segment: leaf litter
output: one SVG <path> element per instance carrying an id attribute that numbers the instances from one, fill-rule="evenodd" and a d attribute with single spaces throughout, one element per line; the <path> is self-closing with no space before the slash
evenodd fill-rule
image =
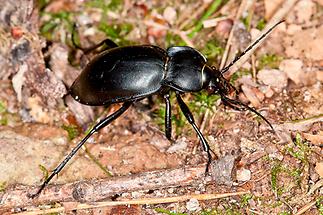
<path id="1" fill-rule="evenodd" d="M 224 178 L 227 183 L 220 185 L 207 185 L 202 189 L 191 187 L 177 188 L 171 193 L 179 195 L 194 192 L 204 192 L 211 193 L 242 190 L 250 190 L 253 195 L 244 202 L 243 197 L 232 197 L 221 200 L 199 201 L 197 207 L 186 207 L 191 202 L 156 205 L 166 210 L 186 213 L 194 210 L 198 214 L 206 211 L 221 212 L 235 211 L 241 213 L 295 213 L 318 198 L 322 193 L 321 181 L 322 177 L 322 118 L 323 108 L 322 72 L 323 52 L 320 47 L 323 42 L 323 33 L 322 18 L 316 16 L 320 11 L 320 1 L 303 0 L 297 2 L 286 18 L 285 29 L 273 33 L 254 54 L 255 62 L 250 61 L 242 66 L 249 74 L 239 76 L 235 83 L 239 90 L 239 98 L 255 107 L 274 125 L 278 136 L 271 134 L 265 124 L 251 113 L 234 111 L 215 104 L 207 120 L 203 133 L 209 137 L 210 143 L 220 160 L 223 159 L 227 165 L 219 166 L 217 180 Z M 75 144 L 77 138 L 71 142 L 67 142 L 67 132 L 61 129 L 63 124 L 76 125 L 83 131 L 91 125 L 87 124 L 102 113 L 103 108 L 90 108 L 79 105 L 68 105 L 69 109 L 65 108 L 62 101 L 50 101 L 48 108 L 46 100 L 30 93 L 28 86 L 21 77 L 13 83 L 20 99 L 15 96 L 12 86 L 6 84 L 12 75 L 12 70 L 8 70 L 7 80 L 1 80 L 1 87 L 7 86 L 0 93 L 1 102 L 5 104 L 6 111 L 1 113 L 1 118 L 8 118 L 10 123 L 1 125 L 2 164 L 7 176 L 0 180 L 8 186 L 18 183 L 37 185 L 43 174 L 36 164 L 41 164 L 50 170 L 64 157 L 64 153 Z M 190 43 L 200 50 L 210 41 L 219 36 L 226 38 L 238 5 L 229 2 L 221 6 L 225 13 L 221 15 L 221 9 L 203 19 L 204 23 L 209 19 L 223 16 L 230 21 L 223 27 L 216 25 L 214 34 L 212 27 L 203 29 L 196 33 L 198 39 L 183 36 L 197 25 L 191 17 L 181 18 L 185 11 L 195 11 L 202 3 L 184 5 L 179 2 L 167 3 L 126 1 L 119 5 L 121 13 L 111 11 L 107 8 L 94 7 L 75 4 L 62 4 L 66 1 L 57 1 L 45 7 L 48 14 L 55 14 L 63 10 L 70 11 L 77 11 L 79 7 L 84 7 L 83 18 L 96 34 L 90 33 L 91 39 L 87 42 L 80 32 L 81 41 L 89 44 L 106 37 L 105 33 L 120 36 L 119 42 L 126 44 L 131 40 L 138 44 L 150 42 L 160 46 Z M 165 138 L 154 120 L 153 109 L 161 108 L 162 104 L 154 104 L 151 110 L 145 100 L 111 125 L 101 131 L 88 142 L 88 148 L 101 164 L 115 175 L 133 174 L 156 169 L 172 168 L 184 165 L 193 165 L 205 162 L 198 140 L 187 124 L 180 128 L 181 133 L 175 134 L 175 143 L 180 149 L 170 150 L 172 146 Z M 68 87 L 79 72 L 66 59 L 68 47 L 62 40 L 66 35 L 63 26 L 59 26 L 52 34 L 52 42 L 49 69 L 55 73 L 52 84 L 62 80 Z M 65 183 L 69 181 L 107 177 L 83 151 L 73 160 L 72 164 L 63 171 L 55 182 Z M 258 2 L 246 13 L 255 12 L 248 26 L 252 32 L 265 13 L 268 21 L 281 5 L 281 1 L 265 1 L 264 5 Z M 274 54 L 283 58 L 276 68 L 258 68 L 259 58 L 263 53 Z M 105 32 L 99 31 L 95 25 L 105 18 L 109 21 Z M 313 204 L 306 211 L 310 214 L 319 214 L 319 204 Z M 212 3 L 206 1 L 202 4 L 205 9 L 197 12 L 194 16 L 201 17 Z M 243 159 L 235 164 L 229 155 L 235 151 Z M 242 41 L 247 38 L 249 34 L 246 27 L 240 37 L 246 33 L 247 37 L 235 40 L 236 46 L 240 46 Z M 163 195 L 169 195 L 168 191 L 160 190 L 144 195 L 154 197 L 159 191 Z M 238 180 L 230 175 L 232 168 L 237 168 Z M 307 193 L 304 187 L 315 187 L 309 196 L 303 197 Z M 18 171 L 14 165 L 21 166 L 17 158 L 27 165 Z M 203 114 L 196 111 L 195 116 L 199 122 Z M 179 28 L 181 19 L 185 20 L 185 27 Z M 140 211 L 156 211 L 140 206 Z M 134 26 L 129 29 L 121 23 L 129 23 Z M 18 115 L 26 121 L 15 121 Z M 214 64 L 219 64 L 216 59 L 211 59 Z M 40 23 L 47 21 L 42 16 Z M 70 120 L 73 115 L 77 121 Z M 243 19 L 247 20 L 248 16 L 243 15 Z M 22 36 L 14 36 L 15 40 Z"/>

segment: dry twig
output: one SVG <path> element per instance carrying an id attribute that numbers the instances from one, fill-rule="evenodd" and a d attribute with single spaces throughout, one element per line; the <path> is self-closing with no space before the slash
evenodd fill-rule
<path id="1" fill-rule="evenodd" d="M 64 207 L 59 207 L 48 209 L 39 209 L 28 212 L 18 213 L 21 215 L 31 215 L 49 213 L 56 213 L 69 211 L 74 210 L 80 210 L 98 208 L 113 206 L 126 205 L 147 205 L 167 203 L 180 202 L 186 201 L 193 198 L 199 200 L 208 200 L 224 198 L 241 195 L 248 194 L 250 191 L 242 191 L 240 192 L 227 193 L 213 194 L 197 194 L 178 196 L 174 197 L 156 198 L 148 198 L 136 199 L 117 201 L 107 201 L 92 203 L 74 203 L 74 206 L 68 208 L 68 210 Z"/>
<path id="2" fill-rule="evenodd" d="M 265 28 L 261 31 L 259 35 L 261 35 L 268 31 L 270 27 L 282 20 L 283 20 L 285 16 L 292 8 L 295 4 L 296 4 L 297 0 L 286 0 L 279 10 L 275 13 L 271 19 L 267 24 Z M 226 75 L 230 77 L 233 73 L 234 73 L 247 61 L 254 51 L 258 47 L 260 46 L 262 42 L 260 42 L 256 45 L 247 53 L 236 63 L 232 66 L 229 72 L 230 73 Z M 221 69 L 223 65 L 224 66 L 221 61 Z M 230 42 L 228 39 L 228 43 Z M 225 56 L 224 56 L 225 58 L 227 57 Z M 233 28 L 234 30 L 234 25 Z"/>
<path id="3" fill-rule="evenodd" d="M 210 173 L 212 177 L 205 177 L 205 165 L 168 170 L 159 170 L 136 175 L 111 178 L 99 180 L 83 181 L 61 185 L 52 185 L 47 187 L 37 198 L 33 199 L 29 198 L 29 195 L 35 192 L 36 188 L 21 185 L 13 187 L 7 190 L 8 191 L 0 196 L 0 206 L 3 208 L 8 208 L 20 206 L 35 205 L 44 204 L 42 203 L 74 201 L 79 202 L 95 202 L 112 197 L 117 194 L 139 190 L 153 190 L 171 187 L 185 186 L 210 182 L 219 182 L 224 179 L 227 181 L 231 180 L 226 175 L 231 176 L 235 170 L 234 168 L 235 157 L 229 158 L 225 157 L 216 161 L 213 161 L 210 167 Z M 223 165 L 223 163 L 231 163 L 230 167 Z M 220 171 L 222 175 L 218 175 Z"/>

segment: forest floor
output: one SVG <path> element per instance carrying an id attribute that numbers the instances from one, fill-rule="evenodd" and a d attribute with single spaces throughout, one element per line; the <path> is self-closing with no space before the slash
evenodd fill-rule
<path id="1" fill-rule="evenodd" d="M 63 0 L 53 1 L 44 0 L 34 6 L 33 19 L 28 20 L 38 34 L 28 34 L 25 27 L 1 26 L 0 37 L 9 34 L 17 44 L 27 40 L 29 45 L 10 53 L 18 59 L 11 64 L 4 60 L 5 44 L 0 50 L 0 155 L 0 212 L 8 214 L 15 212 L 37 214 L 48 213 L 71 214 L 219 214 L 323 214 L 323 148 L 323 4 L 322 0 L 230 1 L 197 1 L 171 0 L 167 1 L 101 0 L 84 2 Z M 155 95 L 136 103 L 115 121 L 92 136 L 77 154 L 50 184 L 37 199 L 29 199 L 24 194 L 35 192 L 44 179 L 65 157 L 98 119 L 117 110 L 121 105 L 116 104 L 105 107 L 91 107 L 79 104 L 69 96 L 62 98 L 66 91 L 93 55 L 85 55 L 74 47 L 71 38 L 74 23 L 78 24 L 75 31 L 76 42 L 86 48 L 108 37 L 120 46 L 146 44 L 152 44 L 165 48 L 178 45 L 192 46 L 206 56 L 209 64 L 222 69 L 236 54 L 241 52 L 265 30 L 280 20 L 284 20 L 247 59 L 238 68 L 234 67 L 225 75 L 238 91 L 236 98 L 254 108 L 271 123 L 275 131 L 260 117 L 250 111 L 237 111 L 223 105 L 219 96 L 201 92 L 182 95 L 191 110 L 198 125 L 214 153 L 209 177 L 203 174 L 207 158 L 196 134 L 179 109 L 175 95 L 171 95 L 173 129 L 171 142 L 164 135 L 165 104 L 162 97 Z M 115 182 L 119 187 L 105 195 L 103 191 L 94 198 L 95 192 L 84 198 L 100 202 L 78 202 L 75 192 L 77 184 L 84 181 L 90 184 Z M 47 72 L 32 79 L 23 68 L 24 62 L 30 66 L 28 56 L 36 53 Z M 126 180 L 142 180 L 148 183 L 134 188 L 127 184 L 121 184 Z M 170 177 L 174 170 L 178 177 Z"/>

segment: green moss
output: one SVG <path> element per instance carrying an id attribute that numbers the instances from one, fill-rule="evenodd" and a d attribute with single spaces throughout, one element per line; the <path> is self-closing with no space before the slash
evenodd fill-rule
<path id="1" fill-rule="evenodd" d="M 271 170 L 271 186 L 274 193 L 277 193 L 278 189 L 278 176 L 281 171 L 283 171 L 284 168 L 282 167 L 281 163 L 276 162 L 272 167 Z"/>
<path id="2" fill-rule="evenodd" d="M 266 24 L 266 23 L 265 19 L 260 19 L 257 24 L 256 27 L 257 29 L 262 30 L 265 28 Z"/>
<path id="3" fill-rule="evenodd" d="M 298 168 L 296 168 L 292 169 L 290 172 L 289 170 L 289 175 L 292 176 L 297 185 L 300 187 L 301 183 L 302 177 L 301 177 L 303 170 Z"/>
<path id="4" fill-rule="evenodd" d="M 99 30 L 105 33 L 106 36 L 110 39 L 111 39 L 119 45 L 122 46 L 131 45 L 131 42 L 123 38 L 132 30 L 133 26 L 130 24 L 126 23 L 120 24 L 116 24 L 110 25 L 106 23 L 106 22 L 102 20 L 99 24 L 98 27 Z"/>
<path id="5" fill-rule="evenodd" d="M 42 171 L 44 180 L 46 180 L 48 178 L 49 172 L 46 167 L 40 164 L 39 165 L 39 169 Z"/>
<path id="6" fill-rule="evenodd" d="M 241 18 L 240 20 L 244 25 L 247 30 L 251 29 L 250 28 L 251 16 L 248 15 L 248 16 Z"/>
<path id="7" fill-rule="evenodd" d="M 72 32 L 73 26 L 73 24 L 72 19 L 73 15 L 71 12 L 65 11 L 61 11 L 56 13 L 51 13 L 43 12 L 42 11 L 41 16 L 49 16 L 49 20 L 43 23 L 40 28 L 40 32 L 43 37 L 50 41 L 58 40 L 61 38 L 55 38 L 57 28 L 60 28 L 67 29 L 68 32 Z M 60 41 L 66 43 L 69 41 Z"/>
<path id="8" fill-rule="evenodd" d="M 319 212 L 319 214 L 323 214 L 323 196 L 322 196 L 318 197 L 318 199 L 316 201 L 316 206 Z"/>
<path id="9" fill-rule="evenodd" d="M 0 182 L 0 192 L 4 192 L 7 186 L 7 183 L 5 182 Z"/>
<path id="10" fill-rule="evenodd" d="M 212 110 L 217 100 L 220 99 L 220 96 L 216 94 L 212 95 L 209 95 L 206 91 L 202 91 L 200 92 L 194 93 L 194 97 L 192 101 L 192 102 L 189 103 L 190 109 L 194 112 L 199 113 L 200 115 L 204 114 L 207 109 Z"/>
<path id="11" fill-rule="evenodd" d="M 252 74 L 251 70 L 244 69 L 240 69 L 242 70 L 239 70 L 232 75 L 230 79 L 230 83 L 233 85 L 234 85 L 236 80 L 237 80 L 241 77 L 243 76 Z"/>
<path id="12" fill-rule="evenodd" d="M 298 133 L 297 132 L 294 142 L 295 146 L 293 147 L 287 147 L 286 150 L 290 155 L 299 160 L 303 163 L 306 164 L 308 164 L 308 157 L 311 151 L 309 146 L 308 145 L 306 141 L 303 141 L 301 135 Z"/>
<path id="13" fill-rule="evenodd" d="M 156 208 L 155 210 L 156 212 L 170 215 L 187 215 L 187 213 L 173 212 L 169 210 L 162 208 Z"/>
<path id="14" fill-rule="evenodd" d="M 277 214 L 279 215 L 291 215 L 293 213 L 284 211 L 279 213 Z"/>
<path id="15" fill-rule="evenodd" d="M 80 133 L 77 126 L 75 125 L 62 125 L 62 127 L 64 130 L 68 132 L 68 138 L 69 140 L 73 140 L 76 137 L 80 135 Z"/>
<path id="16" fill-rule="evenodd" d="M 214 61 L 212 60 L 219 56 L 222 56 L 224 49 L 217 40 L 211 39 L 213 40 L 208 41 L 205 45 L 201 51 L 201 53 L 203 53 L 209 61 Z"/>
<path id="17" fill-rule="evenodd" d="M 280 66 L 279 65 L 283 58 L 280 56 L 273 54 L 265 54 L 260 57 L 259 62 L 258 69 L 276 69 Z"/>
<path id="18" fill-rule="evenodd" d="M 183 46 L 187 45 L 185 41 L 178 35 L 174 34 L 170 32 L 167 32 L 165 39 L 165 47 L 178 46 Z"/>
<path id="19" fill-rule="evenodd" d="M 5 106 L 4 102 L 0 101 L 0 125 L 7 125 L 8 123 L 8 119 L 7 115 L 8 115 L 6 104 Z"/>
<path id="20" fill-rule="evenodd" d="M 105 13 L 110 10 L 115 11 L 121 8 L 121 6 L 123 2 L 123 0 L 92 0 L 90 1 L 86 1 L 85 6 L 92 8 L 97 8 L 102 9 L 104 13 Z"/>
<path id="21" fill-rule="evenodd" d="M 0 114 L 7 112 L 7 108 L 5 104 L 3 103 L 5 102 L 0 101 Z"/>
<path id="22" fill-rule="evenodd" d="M 175 131 L 176 135 L 178 135 L 183 132 L 183 128 L 187 123 L 187 121 L 184 115 L 181 111 L 179 106 L 177 105 L 172 105 L 171 108 L 172 108 L 172 112 L 171 121 L 174 126 L 172 126 Z M 156 101 L 158 108 L 153 113 L 155 121 L 159 126 L 161 130 L 164 130 L 165 126 L 165 119 L 166 109 L 164 101 L 160 99 Z M 177 102 L 176 98 L 174 94 L 170 94 L 170 103 L 173 104 L 177 104 Z"/>
<path id="23" fill-rule="evenodd" d="M 193 29 L 188 35 L 191 39 L 192 38 L 202 29 L 203 25 L 203 21 L 207 19 L 216 11 L 217 11 L 221 4 L 222 4 L 226 1 L 220 0 L 215 0 L 208 8 L 205 12 L 200 19 L 199 18 L 196 24 L 195 22 L 195 25 Z"/>
<path id="24" fill-rule="evenodd" d="M 251 194 L 246 194 L 241 196 L 241 200 L 240 205 L 242 208 L 248 206 L 249 204 L 249 199 L 250 201 L 253 197 L 253 195 Z"/>
<path id="25" fill-rule="evenodd" d="M 36 5 L 40 12 L 42 12 L 45 8 L 50 2 L 50 0 L 37 0 L 36 3 Z"/>

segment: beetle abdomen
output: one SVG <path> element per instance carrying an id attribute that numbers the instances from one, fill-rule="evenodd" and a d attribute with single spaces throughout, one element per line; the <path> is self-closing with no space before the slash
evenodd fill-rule
<path id="1" fill-rule="evenodd" d="M 78 101 L 84 104 L 93 105 L 101 105 L 138 99 L 154 93 L 161 88 L 161 81 L 164 77 L 164 67 L 167 57 L 166 53 L 163 49 L 153 46 L 131 46 L 125 47 L 111 49 L 104 52 L 95 57 L 86 67 L 70 88 L 71 95 Z"/>

